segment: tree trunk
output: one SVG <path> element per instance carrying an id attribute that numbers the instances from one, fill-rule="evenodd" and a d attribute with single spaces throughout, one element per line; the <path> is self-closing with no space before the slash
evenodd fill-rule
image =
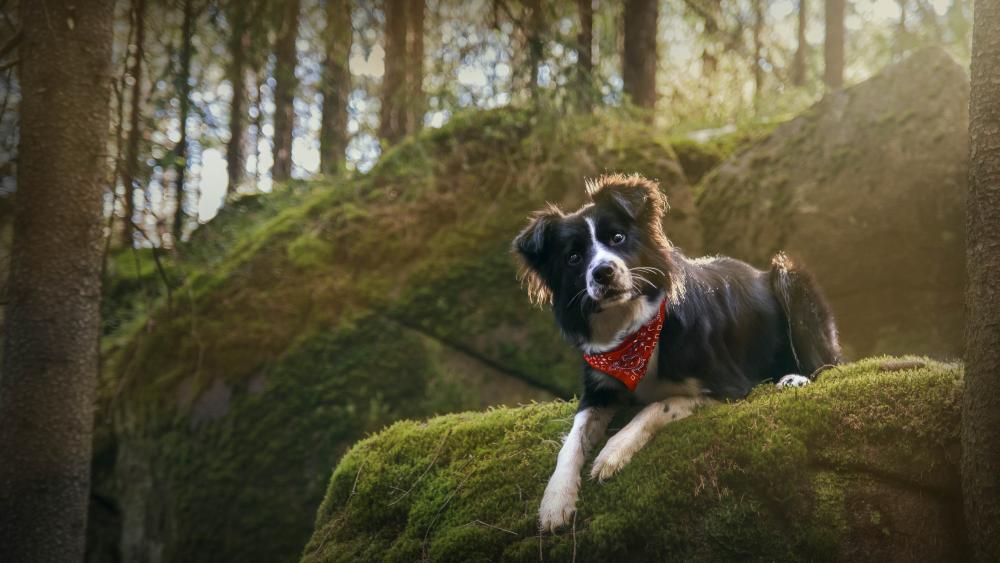
<path id="1" fill-rule="evenodd" d="M 424 26 L 425 4 L 424 0 L 407 3 L 407 56 L 406 79 L 407 99 L 406 134 L 414 134 L 422 128 L 425 109 L 425 104 L 423 91 L 424 65 Z"/>
<path id="2" fill-rule="evenodd" d="M 797 47 L 794 56 L 791 72 L 791 79 L 794 85 L 799 86 L 803 86 L 806 81 L 806 64 L 808 45 L 806 35 L 806 31 L 808 20 L 808 0 L 799 0 L 798 8 L 797 37 Z"/>
<path id="3" fill-rule="evenodd" d="M 845 7 L 846 0 L 825 0 L 825 25 L 824 58 L 825 63 L 824 74 L 824 81 L 828 89 L 835 90 L 843 87 L 845 29 L 844 25 Z"/>
<path id="4" fill-rule="evenodd" d="M 753 63 L 754 81 L 754 107 L 756 112 L 758 106 L 763 87 L 764 73 L 762 62 L 763 53 L 762 36 L 764 25 L 764 15 L 763 0 L 754 0 L 753 5 L 754 14 L 753 33 L 753 37 L 754 59 Z"/>
<path id="5" fill-rule="evenodd" d="M 19 14 L 24 36 L 20 48 L 20 137 L 15 220 L 0 393 L 0 543 L 0 562 L 82 561 L 89 490 L 93 412 L 98 361 L 100 278 L 103 247 L 102 201 L 108 175 L 107 145 L 110 113 L 113 0 L 22 0 Z"/>
<path id="6" fill-rule="evenodd" d="M 527 9 L 526 19 L 528 27 L 526 31 L 528 58 L 528 86 L 533 101 L 537 101 L 539 93 L 539 72 L 544 53 L 544 42 L 543 38 L 544 28 L 544 22 L 543 5 L 541 0 L 526 0 L 525 5 Z"/>
<path id="7" fill-rule="evenodd" d="M 353 36 L 351 13 L 351 3 L 347 0 L 326 0 L 326 29 L 324 41 L 326 51 L 323 71 L 323 84 L 322 91 L 323 99 L 320 138 L 321 171 L 325 174 L 334 175 L 343 169 L 348 139 L 347 127 L 348 115 L 348 102 L 350 91 L 349 57 Z"/>
<path id="8" fill-rule="evenodd" d="M 129 248 L 133 245 L 135 205 L 135 192 L 137 185 L 141 131 L 140 127 L 143 97 L 142 80 L 142 66 L 144 57 L 146 0 L 133 0 L 133 24 L 136 28 L 134 57 L 129 73 L 133 79 L 130 108 L 130 127 L 122 175 L 122 181 L 124 189 L 124 208 L 125 216 L 122 222 L 122 244 Z"/>
<path id="9" fill-rule="evenodd" d="M 624 43 L 622 69 L 622 75 L 625 95 L 639 108 L 653 109 L 656 102 L 656 76 L 658 57 L 656 36 L 657 28 L 658 2 L 654 0 L 626 0 L 624 11 Z"/>
<path id="10" fill-rule="evenodd" d="M 1000 392 L 1000 267 L 1000 92 L 995 85 L 1000 82 L 1000 7 L 996 2 L 978 1 L 975 5 L 971 74 L 970 121 L 970 167 L 967 206 L 967 266 L 965 380 L 962 425 L 962 485 L 965 517 L 970 542 L 975 558 L 980 561 L 1000 561 Z"/>
<path id="11" fill-rule="evenodd" d="M 176 206 L 174 212 L 172 226 L 172 237 L 175 246 L 180 243 L 183 235 L 186 214 L 184 208 L 184 204 L 186 192 L 186 173 L 188 166 L 188 121 L 190 113 L 191 99 L 191 64 L 193 56 L 194 19 L 195 19 L 193 0 L 184 0 L 183 8 L 182 39 L 179 74 L 176 81 L 179 99 L 179 122 L 180 138 L 175 148 L 175 198 Z"/>
<path id="12" fill-rule="evenodd" d="M 380 115 L 379 136 L 390 145 L 396 144 L 405 134 L 406 120 L 406 42 L 407 37 L 406 0 L 384 0 L 385 18 L 385 31 L 384 36 L 385 50 L 385 68 L 383 79 Z"/>
<path id="13" fill-rule="evenodd" d="M 276 182 L 283 182 L 291 179 L 293 134 L 295 114 L 294 101 L 298 85 L 295 73 L 297 62 L 296 42 L 298 35 L 298 21 L 300 9 L 300 0 L 285 0 L 279 7 L 280 13 L 277 38 L 275 46 L 275 111 L 273 119 L 274 133 L 272 179 Z"/>
<path id="14" fill-rule="evenodd" d="M 592 107 L 594 99 L 593 72 L 594 63 L 593 42 L 593 0 L 576 0 L 580 21 L 580 30 L 577 36 L 577 61 L 578 83 L 580 106 L 583 111 L 589 111 Z"/>
<path id="15" fill-rule="evenodd" d="M 231 1 L 229 17 L 231 21 L 229 81 L 232 89 L 232 98 L 230 108 L 230 138 L 227 145 L 227 168 L 228 176 L 227 195 L 234 194 L 243 182 L 245 176 L 246 160 L 245 146 L 246 142 L 248 107 L 248 97 L 246 77 L 247 73 L 247 58 L 251 45 L 251 41 L 246 0 Z"/>

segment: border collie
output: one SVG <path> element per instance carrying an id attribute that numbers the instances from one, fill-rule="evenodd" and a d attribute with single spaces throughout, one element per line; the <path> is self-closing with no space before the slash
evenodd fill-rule
<path id="1" fill-rule="evenodd" d="M 774 258 L 769 272 L 760 271 L 743 262 L 725 257 L 689 259 L 671 245 L 661 227 L 667 203 L 657 184 L 638 175 L 606 175 L 586 183 L 590 202 L 571 214 L 551 205 L 531 216 L 529 225 L 514 239 L 514 250 L 522 259 L 529 294 L 534 302 L 550 304 L 562 333 L 583 352 L 583 391 L 573 425 L 563 444 L 539 509 L 540 528 L 553 531 L 569 522 L 576 508 L 581 470 L 590 449 L 602 440 L 615 409 L 627 405 L 645 405 L 624 428 L 611 437 L 592 463 L 591 478 L 602 481 L 616 474 L 666 424 L 690 415 L 699 405 L 745 397 L 755 384 L 775 380 L 780 387 L 806 385 L 822 368 L 840 362 L 840 349 L 832 313 L 812 277 L 781 252 Z"/>

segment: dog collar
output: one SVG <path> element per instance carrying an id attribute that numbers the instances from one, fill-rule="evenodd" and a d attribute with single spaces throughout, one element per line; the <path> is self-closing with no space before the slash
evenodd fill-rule
<path id="1" fill-rule="evenodd" d="M 634 391 L 646 372 L 649 360 L 658 343 L 663 326 L 666 307 L 666 298 L 661 303 L 657 314 L 648 322 L 627 338 L 611 351 L 595 354 L 584 354 L 584 360 L 593 368 L 609 375 L 622 382 L 630 391 Z"/>

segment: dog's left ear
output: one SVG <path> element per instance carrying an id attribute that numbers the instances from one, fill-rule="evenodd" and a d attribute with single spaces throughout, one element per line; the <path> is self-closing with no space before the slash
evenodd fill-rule
<path id="1" fill-rule="evenodd" d="M 633 219 L 641 222 L 652 221 L 659 222 L 667 208 L 666 198 L 661 192 L 657 183 L 637 174 L 629 175 L 616 174 L 603 176 L 587 182 L 587 190 L 595 204 L 611 204 L 619 208 Z"/>

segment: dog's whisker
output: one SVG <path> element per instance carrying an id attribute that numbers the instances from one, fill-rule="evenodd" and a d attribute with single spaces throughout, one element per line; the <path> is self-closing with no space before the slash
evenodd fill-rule
<path id="1" fill-rule="evenodd" d="M 566 308 L 569 308 L 573 302 L 574 301 L 582 294 L 586 292 L 586 288 L 580 290 L 577 294 L 573 296 L 569 302 L 567 303 Z"/>

